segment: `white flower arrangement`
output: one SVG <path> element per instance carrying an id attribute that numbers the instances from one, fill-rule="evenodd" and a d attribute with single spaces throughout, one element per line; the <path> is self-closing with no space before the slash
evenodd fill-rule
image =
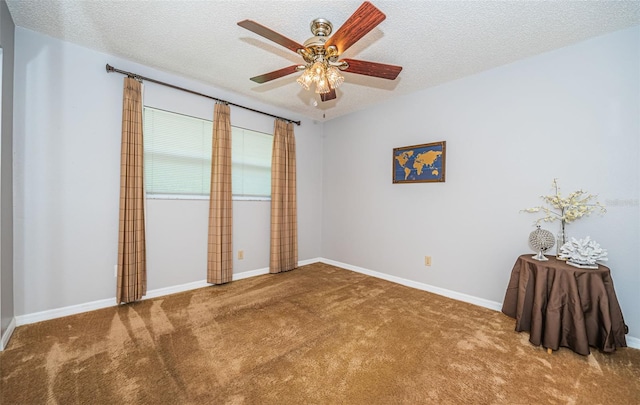
<path id="1" fill-rule="evenodd" d="M 607 261 L 608 259 L 606 250 L 601 248 L 599 244 L 588 237 L 578 240 L 573 238 L 568 242 L 563 245 L 560 249 L 562 255 L 568 259 L 568 263 L 577 266 L 575 267 L 597 268 L 596 261 Z"/>
<path id="2" fill-rule="evenodd" d="M 561 225 L 562 233 L 564 234 L 566 223 L 570 223 L 590 214 L 595 211 L 599 211 L 600 215 L 606 213 L 606 207 L 597 201 L 597 195 L 589 194 L 582 190 L 574 191 L 564 198 L 560 195 L 560 189 L 557 179 L 553 179 L 552 186 L 555 190 L 555 193 L 551 195 L 541 196 L 546 204 L 544 205 L 528 208 L 522 211 L 530 213 L 536 213 L 540 212 L 545 215 L 534 223 L 539 224 L 542 222 L 552 222 L 556 220 L 561 221 Z"/>

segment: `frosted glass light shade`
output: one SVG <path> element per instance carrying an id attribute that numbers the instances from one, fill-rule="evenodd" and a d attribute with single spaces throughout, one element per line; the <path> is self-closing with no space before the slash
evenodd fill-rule
<path id="1" fill-rule="evenodd" d="M 309 90 L 311 85 L 313 84 L 313 76 L 309 68 L 306 68 L 303 73 L 297 80 L 297 81 L 305 90 Z"/>
<path id="2" fill-rule="evenodd" d="M 319 94 L 324 94 L 329 92 L 330 91 L 329 84 L 327 78 L 324 76 L 320 78 L 316 84 L 316 88 L 315 92 Z"/>
<path id="3" fill-rule="evenodd" d="M 344 77 L 342 76 L 337 68 L 333 66 L 331 66 L 327 69 L 326 74 L 326 76 L 329 83 L 332 89 L 333 88 L 334 89 L 340 86 L 344 81 Z"/>

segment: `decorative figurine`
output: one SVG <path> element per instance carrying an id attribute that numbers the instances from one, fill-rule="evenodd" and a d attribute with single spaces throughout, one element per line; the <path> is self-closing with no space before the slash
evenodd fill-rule
<path id="1" fill-rule="evenodd" d="M 561 250 L 563 256 L 567 258 L 567 263 L 575 267 L 582 268 L 597 269 L 598 267 L 595 261 L 607 261 L 608 259 L 606 250 L 601 248 L 597 242 L 592 240 L 587 236 L 586 238 L 578 240 L 573 238 L 562 246 Z"/>
<path id="2" fill-rule="evenodd" d="M 537 225 L 537 229 L 531 232 L 529 236 L 529 243 L 538 253 L 531 258 L 541 261 L 548 261 L 549 259 L 545 257 L 543 253 L 553 247 L 555 243 L 555 238 L 551 232 L 547 230 L 540 228 L 540 225 Z"/>

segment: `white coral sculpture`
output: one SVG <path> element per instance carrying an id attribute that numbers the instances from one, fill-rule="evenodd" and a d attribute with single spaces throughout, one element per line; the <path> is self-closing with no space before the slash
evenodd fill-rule
<path id="1" fill-rule="evenodd" d="M 601 248 L 599 244 L 595 241 L 591 240 L 588 235 L 586 238 L 578 240 L 572 237 L 570 241 L 564 244 L 560 249 L 562 257 L 566 258 L 571 262 L 581 265 L 595 265 L 597 261 L 607 261 L 608 259 L 606 250 Z"/>

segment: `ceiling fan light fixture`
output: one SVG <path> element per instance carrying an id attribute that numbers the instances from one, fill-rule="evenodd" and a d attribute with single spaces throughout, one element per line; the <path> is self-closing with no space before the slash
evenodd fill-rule
<path id="1" fill-rule="evenodd" d="M 338 87 L 344 82 L 344 78 L 336 67 L 329 65 L 326 60 L 318 60 L 307 67 L 302 74 L 296 81 L 306 90 L 309 90 L 314 82 L 316 86 L 315 93 L 320 94 L 325 94 Z"/>
<path id="2" fill-rule="evenodd" d="M 311 67 L 312 73 L 316 81 L 318 80 L 325 75 L 325 66 L 323 62 L 321 61 L 316 61 Z"/>
<path id="3" fill-rule="evenodd" d="M 312 73 L 310 69 L 306 68 L 303 73 L 300 77 L 298 77 L 297 81 L 305 90 L 309 90 L 314 81 L 314 78 Z"/>
<path id="4" fill-rule="evenodd" d="M 326 70 L 326 76 L 331 88 L 335 89 L 341 85 L 344 81 L 344 78 L 339 71 L 335 66 L 329 66 Z"/>
<path id="5" fill-rule="evenodd" d="M 327 79 L 326 76 L 321 76 L 323 77 L 320 77 L 316 84 L 316 88 L 315 92 L 318 94 L 322 94 L 329 93 L 330 91 L 329 84 Z"/>

